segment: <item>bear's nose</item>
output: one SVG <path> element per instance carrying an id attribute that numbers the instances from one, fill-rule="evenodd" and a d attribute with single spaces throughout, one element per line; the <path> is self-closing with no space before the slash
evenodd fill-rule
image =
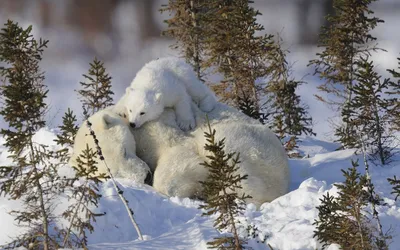
<path id="1" fill-rule="evenodd" d="M 130 126 L 133 128 L 137 127 L 136 126 L 136 124 L 134 123 L 130 123 Z"/>

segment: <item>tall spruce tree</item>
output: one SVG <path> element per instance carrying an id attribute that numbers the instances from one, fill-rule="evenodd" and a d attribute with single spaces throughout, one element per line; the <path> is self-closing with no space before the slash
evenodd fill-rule
<path id="1" fill-rule="evenodd" d="M 24 226 L 28 226 L 29 232 L 12 242 L 11 246 L 23 246 L 33 248 L 54 249 L 58 245 L 50 234 L 50 230 L 53 216 L 51 199 L 54 195 L 54 183 L 57 179 L 55 166 L 48 163 L 48 159 L 52 157 L 52 153 L 47 150 L 46 146 L 38 144 L 33 141 L 33 134 L 45 125 L 43 116 L 46 110 L 46 105 L 44 101 L 47 95 L 48 91 L 43 83 L 44 76 L 39 66 L 43 51 L 47 46 L 48 40 L 36 40 L 31 36 L 32 26 L 24 29 L 14 22 L 9 20 L 2 29 L 0 33 L 0 60 L 5 66 L 0 67 L 0 73 L 5 81 L 0 87 L 3 104 L 0 114 L 8 124 L 9 129 L 2 129 L 0 133 L 6 140 L 5 145 L 8 149 L 13 163 L 12 165 L 0 167 L 0 194 L 6 195 L 12 199 L 21 199 L 23 203 L 22 210 L 14 211 L 16 221 Z"/>
<path id="2" fill-rule="evenodd" d="M 343 127 L 337 129 L 336 134 L 344 147 L 353 147 L 356 143 L 355 129 L 351 126 L 346 105 L 353 99 L 353 87 L 357 80 L 356 74 L 358 66 L 356 62 L 362 57 L 369 56 L 370 52 L 377 49 L 375 44 L 370 44 L 376 40 L 370 33 L 382 20 L 376 17 L 370 17 L 374 12 L 370 10 L 369 5 L 377 0 L 334 0 L 333 5 L 336 14 L 327 16 L 330 25 L 322 29 L 318 46 L 324 49 L 321 53 L 317 53 L 318 59 L 311 60 L 310 65 L 315 65 L 315 74 L 318 74 L 326 82 L 318 87 L 319 90 L 328 94 L 328 98 L 317 95 L 318 99 L 331 105 L 337 110 L 341 112 Z"/>
<path id="3" fill-rule="evenodd" d="M 266 54 L 274 44 L 273 35 L 258 35 L 257 33 L 264 30 L 263 26 L 256 22 L 256 17 L 261 13 L 249 5 L 254 1 L 242 0 L 215 0 L 207 2 L 207 15 L 204 19 L 207 29 L 207 36 L 204 40 L 205 46 L 205 56 L 204 63 L 205 67 L 215 68 L 217 73 L 223 74 L 224 78 L 221 82 L 212 86 L 216 92 L 221 98 L 221 100 L 240 108 L 240 102 L 246 101 L 251 103 L 247 107 L 254 107 L 255 111 L 250 113 L 257 114 L 256 119 L 260 119 L 261 109 L 260 103 L 266 83 L 256 83 L 256 79 L 263 79 L 268 75 L 269 71 L 266 59 Z"/>
<path id="4" fill-rule="evenodd" d="M 225 139 L 218 141 L 216 139 L 216 131 L 212 129 L 208 122 L 208 132 L 204 132 L 207 142 L 205 146 L 205 150 L 211 153 L 207 158 L 211 161 L 201 164 L 208 169 L 209 175 L 206 181 L 202 182 L 204 194 L 206 198 L 206 203 L 199 208 L 205 209 L 204 216 L 220 213 L 214 223 L 214 227 L 220 230 L 227 230 L 234 236 L 227 236 L 215 238 L 214 241 L 206 243 L 212 248 L 225 249 L 234 249 L 236 250 L 243 249 L 247 241 L 239 237 L 236 224 L 235 219 L 243 209 L 244 200 L 251 197 L 244 194 L 239 197 L 238 192 L 241 188 L 241 181 L 246 179 L 247 175 L 243 176 L 237 173 L 240 163 L 239 158 L 239 154 L 225 152 Z"/>
<path id="5" fill-rule="evenodd" d="M 395 80 L 390 82 L 390 83 L 392 90 L 387 92 L 387 93 L 395 96 L 392 107 L 389 111 L 391 118 L 392 128 L 395 130 L 400 131 L 400 72 L 397 71 L 393 69 L 392 70 L 388 70 L 392 75 Z M 398 61 L 399 66 L 398 68 L 400 71 L 400 58 L 399 56 Z"/>
<path id="6" fill-rule="evenodd" d="M 83 74 L 84 79 L 85 77 L 85 82 L 80 82 L 82 89 L 77 91 L 80 96 L 83 108 L 87 111 L 87 115 L 91 115 L 95 113 L 100 110 L 112 105 L 113 101 L 112 95 L 114 94 L 111 89 L 111 77 L 107 74 L 103 63 L 95 58 L 93 62 L 90 64 L 90 68 L 87 74 Z"/>
<path id="7" fill-rule="evenodd" d="M 357 144 L 355 145 L 358 149 L 362 147 L 369 151 L 368 154 L 372 159 L 377 160 L 382 164 L 387 164 L 392 156 L 391 143 L 393 138 L 387 132 L 390 121 L 389 111 L 391 108 L 395 99 L 389 99 L 384 97 L 384 93 L 387 92 L 390 86 L 390 79 L 382 79 L 374 70 L 373 62 L 368 60 L 368 57 L 360 58 L 357 62 L 357 70 L 354 74 L 356 80 L 352 88 L 353 97 L 346 105 L 343 110 L 349 119 L 348 122 L 352 127 L 357 128 L 355 133 Z"/>
<path id="8" fill-rule="evenodd" d="M 202 77 L 202 61 L 204 46 L 205 30 L 205 25 L 202 21 L 207 7 L 207 1 L 201 0 L 169 0 L 167 5 L 163 5 L 160 11 L 161 13 L 165 12 L 169 12 L 170 16 L 173 12 L 174 16 L 164 21 L 168 25 L 168 29 L 162 32 L 162 34 L 173 38 L 177 41 L 171 47 L 180 51 L 183 55 L 188 63 L 190 63 L 193 67 L 199 80 L 203 80 Z"/>
<path id="9" fill-rule="evenodd" d="M 317 207 L 319 214 L 318 219 L 315 220 L 314 224 L 316 228 L 314 235 L 323 245 L 323 250 L 332 243 L 338 244 L 344 249 L 360 250 L 387 249 L 386 238 L 376 234 L 377 229 L 371 224 L 371 220 L 367 215 L 366 208 L 369 203 L 370 195 L 367 190 L 370 183 L 366 175 L 361 175 L 357 170 L 358 162 L 352 161 L 352 167 L 346 171 L 342 170 L 345 180 L 343 184 L 334 184 L 338 189 L 338 197 L 333 197 L 328 194 L 321 199 L 321 205 Z"/>

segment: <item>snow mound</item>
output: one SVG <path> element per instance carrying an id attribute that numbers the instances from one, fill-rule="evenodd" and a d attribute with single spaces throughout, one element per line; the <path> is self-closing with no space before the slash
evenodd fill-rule
<path id="1" fill-rule="evenodd" d="M 170 198 L 156 192 L 152 187 L 145 185 L 138 185 L 127 179 L 117 179 L 118 182 L 135 214 L 134 215 L 144 236 L 144 241 L 137 240 L 138 236 L 130 222 L 125 210 L 110 181 L 103 183 L 101 190 L 103 196 L 99 206 L 95 211 L 107 214 L 97 218 L 94 234 L 88 234 L 89 249 L 122 249 L 126 250 L 141 249 L 207 249 L 207 242 L 220 234 L 213 227 L 212 218 L 201 217 L 202 211 L 197 208 L 202 202 L 188 199 Z M 257 227 L 260 233 L 258 240 L 266 239 L 265 243 L 258 243 L 253 239 L 248 244 L 255 249 L 269 249 L 267 242 L 275 249 L 286 250 L 312 250 L 322 247 L 313 236 L 314 227 L 312 224 L 319 214 L 316 208 L 320 203 L 320 199 L 328 192 L 332 195 L 337 195 L 337 189 L 332 184 L 344 180 L 340 169 L 346 169 L 351 167 L 351 159 L 355 160 L 359 157 L 354 155 L 352 150 L 345 150 L 335 151 L 338 145 L 308 137 L 303 137 L 298 150 L 303 153 L 308 152 L 308 158 L 290 160 L 291 174 L 291 192 L 269 203 L 264 203 L 258 211 L 252 203 L 248 205 L 243 215 L 238 218 L 241 224 L 238 229 L 242 236 L 246 235 L 246 226 L 251 225 Z M 372 166 L 371 173 L 377 192 L 388 205 L 378 207 L 384 231 L 391 229 L 394 233 L 390 249 L 400 249 L 400 238 L 396 237 L 400 224 L 400 202 L 394 200 L 390 186 L 386 179 L 395 175 L 400 176 L 400 156 L 393 165 L 384 167 Z M 9 200 L 5 197 L 0 197 L 0 220 L 3 225 L 0 229 L 0 245 L 4 244 L 21 232 L 21 228 L 17 226 L 9 212 L 20 207 L 20 202 Z M 35 141 L 56 147 L 53 141 L 55 137 L 53 130 L 43 129 L 36 134 Z M 65 197 L 59 197 L 55 213 L 59 213 L 68 206 L 69 202 Z M 0 144 L 0 165 L 9 164 L 8 153 Z M 70 175 L 73 171 L 66 165 L 61 171 L 66 175 Z M 364 167 L 360 158 L 360 165 L 359 170 L 363 172 Z M 328 249 L 334 250 L 339 248 L 332 244 Z M 60 220 L 58 225 L 63 226 L 64 221 Z M 4 144 L 4 139 L 0 137 L 0 142 Z"/>

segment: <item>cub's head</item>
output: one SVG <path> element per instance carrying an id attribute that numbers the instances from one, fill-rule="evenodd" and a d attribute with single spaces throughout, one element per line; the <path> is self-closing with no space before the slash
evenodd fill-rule
<path id="1" fill-rule="evenodd" d="M 164 109 L 164 107 L 161 102 L 161 93 L 149 90 L 144 90 L 134 89 L 129 86 L 126 90 L 126 101 L 125 105 L 127 118 L 131 127 L 136 128 L 140 127 L 148 121 L 156 120 L 162 113 Z"/>
<path id="2" fill-rule="evenodd" d="M 119 177 L 130 178 L 142 184 L 150 171 L 148 166 L 140 159 L 136 155 L 136 145 L 134 135 L 133 135 L 126 119 L 122 118 L 117 114 L 113 112 L 112 107 L 99 111 L 88 118 L 102 152 L 105 159 L 109 164 L 112 174 Z M 73 153 L 69 162 L 71 166 L 78 166 L 77 158 L 81 155 L 82 151 L 89 147 L 95 152 L 97 151 L 97 147 L 85 121 L 79 129 L 75 137 Z M 96 156 L 97 165 L 99 173 L 108 173 L 106 166 L 100 160 L 97 154 Z"/>

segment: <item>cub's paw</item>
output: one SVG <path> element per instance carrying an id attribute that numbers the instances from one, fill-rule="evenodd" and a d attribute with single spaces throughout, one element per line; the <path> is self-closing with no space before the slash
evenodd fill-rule
<path id="1" fill-rule="evenodd" d="M 210 96 L 207 96 L 199 102 L 199 106 L 200 110 L 204 111 L 205 112 L 209 112 L 213 110 L 217 102 L 214 96 L 208 95 Z"/>
<path id="2" fill-rule="evenodd" d="M 195 128 L 196 124 L 195 120 L 194 118 L 190 119 L 185 119 L 187 120 L 177 118 L 177 123 L 180 129 L 184 131 L 188 131 Z"/>

